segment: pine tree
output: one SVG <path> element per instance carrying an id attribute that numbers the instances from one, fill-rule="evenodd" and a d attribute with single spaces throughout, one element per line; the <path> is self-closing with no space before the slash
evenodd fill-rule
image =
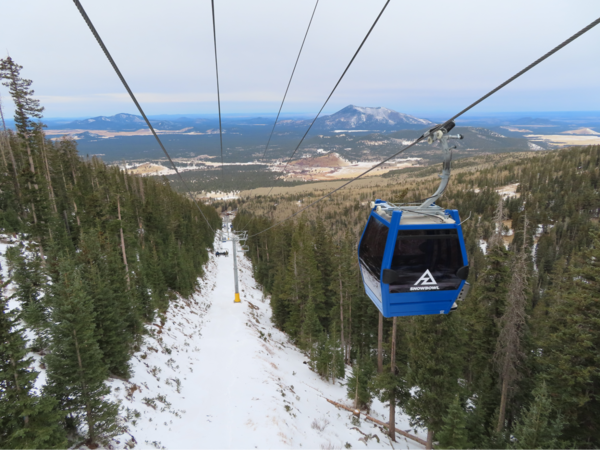
<path id="1" fill-rule="evenodd" d="M 527 316 L 526 311 L 528 292 L 528 271 L 526 251 L 526 235 L 524 231 L 523 235 L 525 242 L 522 246 L 522 250 L 514 256 L 512 265 L 512 275 L 508 290 L 506 309 L 499 323 L 501 328 L 496 346 L 494 356 L 498 369 L 502 386 L 500 406 L 496 431 L 498 433 L 503 431 L 507 407 L 513 393 L 516 388 L 515 384 L 522 374 L 520 368 L 525 358 L 524 345 L 523 341 L 527 330 Z M 527 226 L 527 220 L 525 219 L 524 230 Z"/>
<path id="2" fill-rule="evenodd" d="M 33 359 L 27 356 L 27 351 L 22 333 L 18 326 L 18 322 L 15 311 L 9 311 L 3 293 L 5 286 L 0 276 L 0 448 L 62 448 L 66 447 L 65 433 L 60 423 L 61 412 L 57 410 L 57 402 L 48 396 L 38 397 L 33 394 L 33 385 L 38 373 L 30 369 Z"/>
<path id="3" fill-rule="evenodd" d="M 441 449 L 468 449 L 473 447 L 468 441 L 468 432 L 466 428 L 467 419 L 467 415 L 460 402 L 459 396 L 457 394 L 450 405 L 446 414 L 443 419 L 443 424 L 440 431 L 437 435 L 438 444 L 437 447 Z"/>
<path id="4" fill-rule="evenodd" d="M 311 298 L 308 302 L 305 309 L 305 315 L 302 327 L 302 345 L 311 352 L 313 345 L 313 343 L 316 342 L 323 330 L 316 313 L 314 304 Z"/>
<path id="5" fill-rule="evenodd" d="M 51 334 L 52 338 L 51 353 L 46 356 L 48 380 L 46 391 L 58 399 L 63 409 L 75 420 L 75 424 L 85 423 L 87 430 L 87 441 L 90 445 L 117 432 L 116 416 L 118 407 L 102 398 L 111 391 L 104 383 L 107 375 L 107 368 L 95 334 L 94 315 L 92 302 L 83 285 L 81 275 L 67 256 L 62 260 L 59 267 L 59 279 L 52 293 L 52 323 Z"/>
<path id="6" fill-rule="evenodd" d="M 7 80 L 1 84 L 8 87 L 11 96 L 15 104 L 15 126 L 19 134 L 24 139 L 28 139 L 35 125 L 31 118 L 41 118 L 44 108 L 40 106 L 40 101 L 32 98 L 34 92 L 31 88 L 32 81 L 27 79 L 21 78 L 20 72 L 23 67 L 19 65 L 9 56 L 0 60 L 0 79 Z"/>
<path id="7" fill-rule="evenodd" d="M 23 250 L 17 247 L 18 254 L 15 253 L 11 262 L 14 268 L 12 279 L 16 287 L 15 291 L 16 297 L 21 302 L 22 313 L 22 317 L 26 324 L 34 330 L 37 338 L 36 347 L 43 348 L 45 339 L 44 332 L 48 325 L 48 312 L 42 297 L 42 287 L 46 284 L 39 257 L 36 255 L 29 258 Z"/>
<path id="8" fill-rule="evenodd" d="M 429 433 L 428 441 L 433 441 L 433 435 L 441 430 L 443 423 L 443 417 L 460 389 L 458 381 L 462 367 L 462 353 L 464 337 L 461 332 L 463 328 L 459 314 L 426 316 L 413 318 L 409 335 L 408 378 L 410 385 L 418 387 L 405 407 L 411 418 L 411 422 L 427 429 Z"/>
<path id="9" fill-rule="evenodd" d="M 600 345 L 600 303 L 598 298 L 600 275 L 600 230 L 595 230 L 592 235 L 593 243 L 590 249 L 585 253 L 580 265 L 565 272 L 564 280 L 560 280 L 560 292 L 555 293 L 557 298 L 548 318 L 548 333 L 538 339 L 542 350 L 540 361 L 542 373 L 546 380 L 549 393 L 556 410 L 561 411 L 565 421 L 563 438 L 573 442 L 576 447 L 600 447 L 600 430 L 597 425 L 596 417 L 600 417 L 600 398 L 596 392 L 600 392 L 600 361 L 598 349 Z"/>
<path id="10" fill-rule="evenodd" d="M 92 230 L 81 235 L 80 250 L 77 256 L 77 261 L 81 267 L 81 275 L 84 288 L 92 303 L 94 312 L 95 333 L 101 352 L 110 372 L 125 377 L 129 371 L 128 361 L 131 338 L 131 331 L 127 329 L 127 318 L 130 313 L 127 308 L 127 302 L 123 301 L 122 295 L 117 295 L 118 289 L 110 285 L 112 271 L 108 265 L 108 259 L 102 251 L 100 241 L 102 234 L 97 230 Z"/>
<path id="11" fill-rule="evenodd" d="M 533 392 L 534 397 L 530 405 L 517 422 L 512 433 L 513 439 L 511 448 L 516 449 L 533 449 L 540 448 L 545 449 L 564 448 L 568 448 L 566 444 L 558 440 L 561 434 L 563 426 L 562 417 L 556 415 L 554 408 L 548 394 L 546 383 L 542 381 Z"/>
<path id="12" fill-rule="evenodd" d="M 347 398 L 354 400 L 354 408 L 361 408 L 368 407 L 371 403 L 374 393 L 374 379 L 376 372 L 375 366 L 371 358 L 367 356 L 361 356 L 352 368 L 352 373 L 349 377 L 347 383 Z"/>

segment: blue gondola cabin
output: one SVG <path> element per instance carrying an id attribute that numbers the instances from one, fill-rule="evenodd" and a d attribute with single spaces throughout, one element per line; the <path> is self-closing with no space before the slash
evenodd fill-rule
<path id="1" fill-rule="evenodd" d="M 439 314 L 446 314 L 456 307 L 456 302 L 463 299 L 467 293 L 470 286 L 465 281 L 468 275 L 468 261 L 458 211 L 454 210 L 441 210 L 436 214 L 419 213 L 417 208 L 402 209 L 382 208 L 388 204 L 378 199 L 372 210 L 359 244 L 358 252 L 360 268 L 366 293 L 385 317 Z"/>

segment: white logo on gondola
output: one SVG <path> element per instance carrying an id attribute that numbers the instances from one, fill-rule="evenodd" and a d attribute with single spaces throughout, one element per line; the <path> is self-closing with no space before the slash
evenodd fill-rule
<path id="1" fill-rule="evenodd" d="M 439 286 L 438 286 L 436 281 L 429 270 L 426 270 L 422 276 L 418 279 L 414 285 L 419 287 L 411 287 L 410 289 L 411 291 L 434 290 L 439 290 Z"/>

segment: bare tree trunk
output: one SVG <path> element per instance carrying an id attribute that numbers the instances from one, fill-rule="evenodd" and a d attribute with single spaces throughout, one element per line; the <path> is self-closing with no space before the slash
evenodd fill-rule
<path id="1" fill-rule="evenodd" d="M 128 179 L 128 173 L 126 167 L 123 175 L 124 177 L 124 181 L 127 192 L 129 193 L 129 187 L 127 177 Z"/>
<path id="2" fill-rule="evenodd" d="M 30 165 L 30 171 L 34 174 L 36 173 L 32 155 L 29 143 L 27 139 L 24 139 Z M 34 183 L 35 188 L 36 190 L 38 189 L 38 185 Z"/>
<path id="3" fill-rule="evenodd" d="M 0 138 L 0 149 L 2 154 L 2 158 L 4 165 L 4 166 L 8 172 L 8 162 L 7 162 L 4 150 L 4 145 L 3 143 L 5 136 L 3 132 L 2 135 Z"/>
<path id="4" fill-rule="evenodd" d="M 348 347 L 347 354 L 350 355 L 352 344 L 352 298 L 350 297 L 348 302 L 346 303 L 349 305 L 348 318 L 348 339 L 347 343 Z"/>
<path id="5" fill-rule="evenodd" d="M 383 316 L 381 312 L 379 313 L 378 336 L 377 359 L 378 373 L 383 373 Z"/>
<path id="6" fill-rule="evenodd" d="M 12 150 L 10 143 L 10 139 L 8 135 L 4 118 L 3 114 L 1 98 L 0 96 L 0 118 L 2 122 L 3 130 L 6 141 L 7 146 L 13 167 L 14 180 L 17 197 L 20 203 L 21 198 L 20 191 L 20 186 L 18 181 L 17 168 L 16 162 Z"/>
<path id="7" fill-rule="evenodd" d="M 355 397 L 354 405 L 354 409 L 358 409 L 358 395 L 359 381 L 359 377 L 358 373 L 359 371 L 359 367 L 357 363 L 356 367 L 355 378 L 356 382 Z M 353 370 L 354 372 L 354 367 Z"/>
<path id="8" fill-rule="evenodd" d="M 78 212 L 76 203 L 73 199 L 74 208 L 77 222 L 78 226 L 81 226 L 81 224 L 80 220 L 78 216 Z"/>
<path id="9" fill-rule="evenodd" d="M 340 296 L 340 322 L 341 342 L 341 346 L 343 354 L 343 358 L 344 362 L 347 362 L 346 355 L 346 351 L 344 335 L 344 320 L 343 307 L 344 309 L 343 300 L 343 287 L 341 275 L 341 269 L 342 268 L 338 267 L 339 280 Z"/>
<path id="10" fill-rule="evenodd" d="M 141 175 L 139 178 L 139 182 L 141 198 L 143 203 L 145 202 L 145 198 L 144 187 L 143 181 Z"/>
<path id="11" fill-rule="evenodd" d="M 125 247 L 124 236 L 122 224 L 121 224 L 120 231 L 121 245 L 123 257 L 123 259 L 126 270 L 127 289 L 129 290 L 130 288 L 130 277 L 129 275 L 127 259 Z M 118 210 L 118 218 L 121 223 L 121 219 L 120 203 L 119 196 L 117 196 Z"/>
<path id="12" fill-rule="evenodd" d="M 144 234 L 143 226 L 142 223 L 141 218 L 138 214 L 138 224 L 140 237 L 142 248 L 142 250 L 145 249 L 145 245 Z M 137 209 L 136 212 L 137 214 Z"/>
<path id="13" fill-rule="evenodd" d="M 42 144 L 42 154 L 45 165 L 46 173 L 46 178 L 48 183 L 49 189 L 49 194 L 52 206 L 55 213 L 57 214 L 57 209 L 54 192 L 52 184 L 47 156 L 45 149 L 45 142 L 44 135 L 40 132 Z"/>
<path id="14" fill-rule="evenodd" d="M 499 414 L 497 427 L 495 431 L 499 433 L 503 431 L 505 419 L 507 401 L 508 387 L 508 381 L 505 377 L 502 384 L 501 401 Z"/>
<path id="15" fill-rule="evenodd" d="M 389 425 L 388 429 L 390 438 L 395 442 L 395 408 L 396 406 L 393 391 L 390 395 L 390 400 Z M 391 352 L 391 359 L 390 363 L 391 369 L 391 373 L 395 375 L 396 341 L 396 333 L 397 317 L 393 317 L 392 333 Z"/>
<path id="16" fill-rule="evenodd" d="M 526 355 L 523 349 L 522 341 L 527 325 L 526 305 L 527 301 L 526 289 L 528 284 L 527 273 L 527 258 L 526 254 L 527 240 L 527 218 L 525 215 L 524 224 L 523 243 L 521 251 L 515 256 L 512 262 L 512 274 L 508 289 L 506 310 L 500 321 L 501 328 L 496 345 L 496 349 L 493 358 L 497 365 L 502 383 L 501 402 L 496 431 L 501 432 L 504 428 L 507 407 L 512 388 L 521 375 L 518 369 Z"/>
<path id="17" fill-rule="evenodd" d="M 428 428 L 427 437 L 427 441 L 426 450 L 432 450 L 433 448 L 433 444 L 434 434 L 433 430 L 429 429 Z"/>

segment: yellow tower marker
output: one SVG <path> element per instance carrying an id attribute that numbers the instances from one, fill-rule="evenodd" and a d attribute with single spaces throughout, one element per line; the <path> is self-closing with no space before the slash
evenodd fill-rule
<path id="1" fill-rule="evenodd" d="M 237 258 L 237 245 L 238 241 L 234 233 L 232 240 L 233 246 L 233 251 L 234 273 L 234 282 L 235 294 L 234 303 L 240 303 L 241 301 L 239 291 L 238 275 Z"/>

